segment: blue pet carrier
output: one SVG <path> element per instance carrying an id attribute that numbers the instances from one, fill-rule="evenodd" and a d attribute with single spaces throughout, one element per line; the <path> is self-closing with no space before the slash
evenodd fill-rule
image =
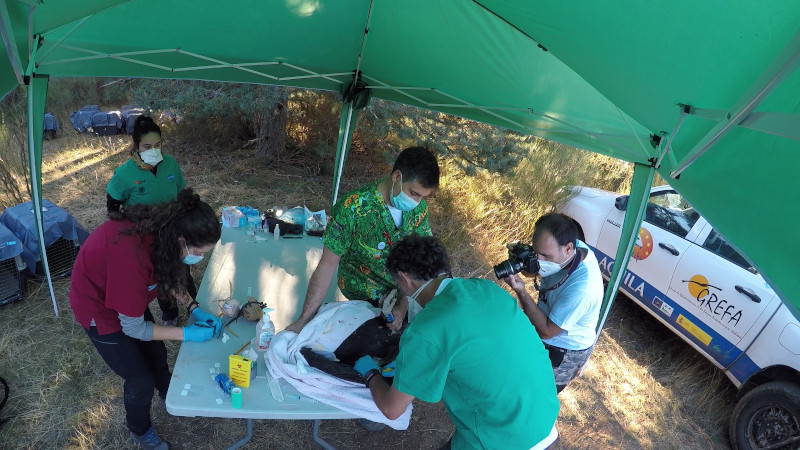
<path id="1" fill-rule="evenodd" d="M 44 236 L 51 278 L 57 278 L 69 276 L 80 246 L 88 236 L 88 232 L 68 213 L 48 200 L 43 198 L 42 205 Z M 35 225 L 32 203 L 26 202 L 7 209 L 0 215 L 0 223 L 4 225 L 16 235 L 23 247 L 21 257 L 28 271 L 39 279 L 45 276 L 44 268 L 41 261 L 38 235 Z"/>
<path id="2" fill-rule="evenodd" d="M 44 116 L 44 125 L 43 136 L 46 138 L 55 138 L 57 133 L 60 129 L 60 123 L 56 117 L 51 113 L 46 113 Z"/>
<path id="3" fill-rule="evenodd" d="M 104 111 L 95 112 L 91 117 L 91 129 L 93 134 L 99 136 L 106 136 L 119 134 L 122 124 L 121 114 L 117 111 L 112 111 L 108 112 Z"/>
<path id="4" fill-rule="evenodd" d="M 70 115 L 70 122 L 75 130 L 81 133 L 88 133 L 92 123 L 92 116 L 96 113 L 100 111 L 99 106 L 95 105 L 88 105 L 74 112 Z"/>
<path id="5" fill-rule="evenodd" d="M 23 247 L 20 241 L 13 232 L 0 223 L 0 306 L 13 302 L 22 298 L 24 294 L 26 281 L 25 268 L 25 264 L 22 259 L 21 255 L 23 251 Z"/>
<path id="6" fill-rule="evenodd" d="M 141 115 L 144 114 L 144 109 L 133 105 L 124 105 L 121 109 L 121 113 L 123 126 L 127 134 L 132 134 L 136 119 Z"/>

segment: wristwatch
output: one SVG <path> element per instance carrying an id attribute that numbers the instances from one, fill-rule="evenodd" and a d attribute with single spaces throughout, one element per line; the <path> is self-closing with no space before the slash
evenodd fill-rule
<path id="1" fill-rule="evenodd" d="M 192 305 L 196 305 L 199 309 L 200 305 L 199 302 L 195 301 L 197 300 L 192 300 L 187 306 L 187 312 L 191 313 L 193 309 L 192 306 Z"/>
<path id="2" fill-rule="evenodd" d="M 365 384 L 368 388 L 369 387 L 369 383 L 373 377 L 382 375 L 379 369 L 373 368 L 366 372 L 365 377 Z"/>

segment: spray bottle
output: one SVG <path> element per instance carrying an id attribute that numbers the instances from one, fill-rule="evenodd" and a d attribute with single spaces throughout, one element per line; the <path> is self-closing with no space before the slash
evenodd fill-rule
<path id="1" fill-rule="evenodd" d="M 258 351 L 265 351 L 269 348 L 270 342 L 275 333 L 275 329 L 274 325 L 271 321 L 269 314 L 274 309 L 266 307 L 262 309 L 263 313 L 261 318 L 258 322 L 256 326 L 255 346 Z"/>

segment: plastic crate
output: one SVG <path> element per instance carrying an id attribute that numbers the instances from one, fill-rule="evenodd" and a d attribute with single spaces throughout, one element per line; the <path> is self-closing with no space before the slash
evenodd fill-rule
<path id="1" fill-rule="evenodd" d="M 0 306 L 19 300 L 24 296 L 26 284 L 25 265 L 20 256 L 0 261 Z"/>
<path id="2" fill-rule="evenodd" d="M 76 258 L 80 247 L 76 241 L 59 238 L 50 245 L 46 247 L 46 251 L 49 265 L 51 279 L 57 279 L 70 276 Z M 45 273 L 42 261 L 38 260 L 36 263 L 35 274 L 36 278 L 41 278 L 45 277 Z"/>

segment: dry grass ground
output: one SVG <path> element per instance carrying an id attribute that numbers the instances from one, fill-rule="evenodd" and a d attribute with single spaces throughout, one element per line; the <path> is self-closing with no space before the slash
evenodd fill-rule
<path id="1" fill-rule="evenodd" d="M 555 449 L 727 449 L 727 419 L 733 407 L 735 391 L 720 372 L 633 303 L 621 298 L 614 308 L 587 371 L 560 395 L 562 405 L 559 420 L 560 437 Z M 0 429 L 0 448 L 132 448 L 125 426 L 120 379 L 110 372 L 73 319 L 67 300 L 69 282 L 64 278 L 53 283 L 61 316 L 54 318 L 46 286 L 30 283 L 27 298 L 0 308 L 0 375 L 10 382 L 11 394 L 1 417 L 9 420 Z M 177 146 L 164 148 L 178 159 L 190 184 L 214 207 L 230 204 L 265 206 L 304 204 L 315 210 L 327 206 L 332 182 L 329 175 L 311 176 L 296 165 L 283 164 L 266 170 L 251 150 L 211 154 L 201 147 Z M 469 191 L 464 177 L 446 167 L 443 187 L 431 202 L 432 226 L 449 248 L 457 275 L 490 277 L 491 265 L 503 258 L 502 242 L 524 236 L 525 227 L 496 212 L 514 206 L 514 198 L 492 198 L 492 177 L 471 182 L 484 186 L 485 193 Z M 44 144 L 44 197 L 68 210 L 90 231 L 105 218 L 105 186 L 114 168 L 127 158 L 128 136 L 101 138 L 69 134 Z M 447 440 L 454 429 L 441 404 L 417 403 L 409 430 L 400 432 L 388 429 L 370 434 L 351 420 L 323 422 L 321 436 L 337 448 L 417 449 L 436 448 Z M 155 399 L 152 412 L 160 433 L 177 448 L 224 448 L 245 432 L 244 420 L 174 417 L 167 413 L 162 402 Z M 320 448 L 312 441 L 310 421 L 256 421 L 252 441 L 243 448 L 295 449 Z M 375 157 L 354 150 L 342 187 L 344 191 L 381 176 L 386 169 Z M 166 344 L 173 362 L 180 343 L 170 342 Z M 204 265 L 193 268 L 196 282 L 201 282 Z M 486 207 L 478 215 L 472 213 L 481 203 Z"/>

